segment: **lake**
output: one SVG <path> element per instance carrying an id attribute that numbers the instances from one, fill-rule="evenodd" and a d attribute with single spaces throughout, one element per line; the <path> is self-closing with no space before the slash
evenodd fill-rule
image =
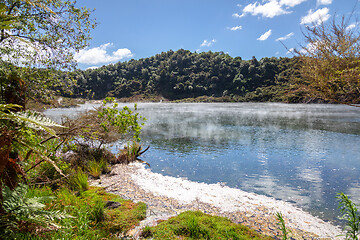
<path id="1" fill-rule="evenodd" d="M 142 133 L 142 144 L 151 146 L 141 159 L 150 163 L 152 171 L 166 175 L 186 178 L 193 181 L 212 183 L 220 182 L 227 186 L 272 197 L 289 202 L 325 220 L 333 221 L 338 217 L 336 193 L 343 192 L 349 195 L 353 201 L 359 203 L 360 195 L 360 108 L 341 105 L 258 103 L 139 103 L 138 110 L 147 120 Z M 93 108 L 92 104 L 85 104 L 78 108 L 46 110 L 46 114 L 56 120 L 62 115 L 75 115 L 80 111 Z"/>

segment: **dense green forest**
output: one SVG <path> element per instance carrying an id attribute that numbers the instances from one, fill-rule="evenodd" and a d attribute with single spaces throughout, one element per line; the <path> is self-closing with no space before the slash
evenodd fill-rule
<path id="1" fill-rule="evenodd" d="M 297 86 L 299 75 L 298 66 L 299 61 L 297 57 L 289 58 L 264 58 L 257 60 L 255 56 L 250 60 L 244 60 L 240 57 L 232 57 L 222 52 L 207 52 L 195 53 L 181 49 L 176 51 L 163 52 L 152 57 L 113 64 L 94 69 L 90 69 L 83 71 L 79 70 L 69 73 L 62 73 L 61 79 L 74 78 L 77 83 L 72 86 L 73 97 L 89 97 L 95 99 L 101 99 L 109 96 L 119 98 L 123 98 L 140 95 L 149 98 L 156 96 L 171 100 L 177 100 L 205 96 L 214 97 L 220 101 L 267 101 L 290 102 L 305 102 L 313 100 L 306 96 L 306 92 Z"/>

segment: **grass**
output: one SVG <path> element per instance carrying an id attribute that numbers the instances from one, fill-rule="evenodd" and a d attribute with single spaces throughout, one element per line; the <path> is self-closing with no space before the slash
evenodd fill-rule
<path id="1" fill-rule="evenodd" d="M 156 239 L 234 239 L 232 240 L 240 239 L 244 240 L 249 239 L 272 239 L 272 238 L 262 235 L 252 230 L 245 226 L 234 223 L 227 218 L 205 214 L 199 211 L 194 212 L 188 211 L 161 223 L 154 227 L 146 227 L 143 231 L 142 237 Z"/>
<path id="2" fill-rule="evenodd" d="M 282 238 L 283 240 L 287 240 L 288 238 L 288 234 L 292 232 L 291 231 L 287 229 L 286 224 L 285 226 L 285 221 L 284 221 L 282 213 L 278 212 L 277 211 L 276 216 L 279 222 L 278 223 L 279 227 L 280 225 L 280 230 L 281 230 L 283 235 Z"/>
<path id="3" fill-rule="evenodd" d="M 69 178 L 68 182 L 70 189 L 81 192 L 85 191 L 89 189 L 88 178 L 88 177 L 87 173 L 85 173 L 79 170 L 79 171 L 76 172 L 76 174 Z"/>
<path id="4" fill-rule="evenodd" d="M 346 239 L 351 239 L 358 240 L 360 236 L 360 216 L 359 211 L 356 204 L 355 204 L 350 200 L 348 196 L 343 193 L 339 193 L 337 197 L 339 201 L 339 204 L 340 212 L 342 215 L 341 219 L 346 220 L 345 233 L 346 231 Z"/>
<path id="5" fill-rule="evenodd" d="M 54 192 L 49 188 L 34 188 L 29 191 L 28 195 L 34 197 L 49 196 L 55 196 L 55 199 L 47 202 L 46 207 L 47 210 L 63 211 L 72 216 L 72 217 L 61 220 L 58 224 L 61 228 L 53 229 L 47 229 L 46 231 L 29 233 L 19 233 L 19 239 L 108 239 L 118 239 L 117 235 L 127 231 L 138 225 L 141 220 L 145 218 L 146 214 L 146 205 L 143 203 L 134 203 L 129 200 L 125 200 L 116 195 L 107 193 L 102 188 L 89 187 L 88 190 L 75 194 L 67 188 L 61 188 Z M 119 202 L 121 206 L 115 209 L 106 209 L 105 205 L 107 201 Z"/>

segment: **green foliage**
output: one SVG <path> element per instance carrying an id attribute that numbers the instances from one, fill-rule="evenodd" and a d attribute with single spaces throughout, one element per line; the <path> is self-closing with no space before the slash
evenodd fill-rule
<path id="1" fill-rule="evenodd" d="M 129 132 L 133 132 L 133 138 L 140 142 L 140 136 L 139 138 L 141 127 L 144 123 L 139 123 L 139 121 L 145 121 L 145 118 L 136 113 L 131 110 L 126 106 L 121 110 L 119 110 L 118 105 L 115 101 L 115 98 L 107 97 L 103 102 L 102 107 L 98 109 L 98 117 L 101 121 L 100 125 L 104 132 L 109 132 L 111 126 L 120 134 L 125 134 Z M 110 107 L 106 107 L 107 102 L 114 104 Z M 135 111 L 137 110 L 137 106 L 135 103 L 134 110 Z"/>
<path id="2" fill-rule="evenodd" d="M 108 98 L 103 101 L 102 106 L 93 111 L 87 112 L 81 115 L 76 119 L 67 119 L 63 126 L 70 128 L 75 142 L 80 138 L 88 145 L 98 149 L 101 149 L 102 144 L 109 144 L 125 138 L 132 138 L 140 142 L 140 133 L 141 127 L 146 119 L 136 113 L 136 104 L 134 112 L 125 106 L 123 109 L 119 109 L 117 103 L 115 103 L 113 98 Z M 110 101 L 111 105 L 107 105 Z"/>
<path id="3" fill-rule="evenodd" d="M 53 168 L 61 175 L 63 175 L 62 171 L 51 158 L 49 154 L 47 154 L 49 150 L 44 145 L 47 141 L 55 137 L 54 127 L 63 127 L 38 113 L 32 112 L 16 112 L 14 109 L 18 111 L 22 107 L 14 104 L 0 104 L 0 185 L 0 194 L 2 183 L 4 183 L 9 187 L 13 189 L 17 184 L 19 175 L 25 177 L 24 166 L 28 164 L 27 162 L 20 164 L 22 158 L 19 154 L 23 154 L 23 157 L 26 161 L 32 153 L 33 153 L 41 159 L 52 165 Z M 50 138 L 46 140 L 36 137 L 38 136 L 46 137 L 41 134 L 50 134 Z"/>
<path id="4" fill-rule="evenodd" d="M 348 196 L 343 193 L 339 193 L 337 197 L 339 201 L 339 205 L 340 211 L 342 215 L 341 219 L 346 220 L 346 224 L 345 228 L 346 234 L 346 239 L 352 239 L 357 240 L 359 239 L 360 231 L 360 218 L 359 211 L 357 207 L 348 197 Z"/>
<path id="5" fill-rule="evenodd" d="M 42 114 L 34 111 L 30 111 L 14 112 L 9 110 L 16 109 L 22 106 L 11 104 L 0 104 L 0 121 L 8 121 L 2 124 L 8 124 L 10 120 L 12 125 L 21 126 L 35 131 L 42 130 L 47 132 L 55 136 L 55 127 L 60 128 L 64 127 L 46 117 Z"/>
<path id="6" fill-rule="evenodd" d="M 148 163 L 138 158 L 142 155 L 142 154 L 148 150 L 150 146 L 149 146 L 144 150 L 142 152 L 142 146 L 139 142 L 135 141 L 130 142 L 132 143 L 128 142 L 127 144 L 124 148 L 120 150 L 120 152 L 115 162 L 114 163 L 128 164 L 132 162 L 138 161 L 146 164 L 149 166 L 150 166 Z"/>
<path id="7" fill-rule="evenodd" d="M 94 21 L 90 19 L 90 10 L 86 8 L 78 8 L 75 1 L 68 1 L 56 0 L 52 1 L 40 0 L 5 0 L 1 2 L 0 11 L 0 29 L 11 29 L 11 31 L 0 31 L 0 46 L 1 60 L 10 60 L 16 63 L 32 65 L 50 66 L 51 67 L 55 66 L 64 67 L 73 62 L 73 53 L 87 46 L 87 42 L 90 38 L 90 29 L 95 26 Z"/>
<path id="8" fill-rule="evenodd" d="M 96 178 L 100 178 L 100 175 L 103 174 L 110 172 L 110 170 L 108 162 L 103 159 L 99 160 L 101 161 L 92 160 L 87 162 L 86 167 L 87 172 L 93 177 Z"/>
<path id="9" fill-rule="evenodd" d="M 195 212 L 187 211 L 165 221 L 160 223 L 154 227 L 148 227 L 145 232 L 147 236 L 146 236 L 143 229 L 143 236 L 154 239 L 225 239 L 272 239 L 257 233 L 244 226 L 231 222 L 229 219 L 221 217 L 208 215 L 198 211 Z"/>
<path id="10" fill-rule="evenodd" d="M 280 226 L 281 231 L 283 235 L 282 238 L 283 240 L 287 240 L 288 238 L 288 234 L 292 232 L 286 228 L 285 222 L 281 213 L 277 211 L 276 216 L 279 222 L 278 223 L 279 227 Z"/>
<path id="11" fill-rule="evenodd" d="M 87 172 L 93 177 L 97 179 L 98 177 L 99 179 L 102 171 L 100 163 L 94 160 L 87 162 Z"/>
<path id="12" fill-rule="evenodd" d="M 85 191 L 89 189 L 88 177 L 87 173 L 85 173 L 80 170 L 78 170 L 75 174 L 68 179 L 68 184 L 69 186 L 72 190 L 81 192 Z"/>
<path id="13" fill-rule="evenodd" d="M 98 223 L 104 220 L 105 218 L 105 203 L 101 200 L 97 200 L 95 203 L 90 215 L 90 219 Z"/>
<path id="14" fill-rule="evenodd" d="M 55 77 L 56 69 L 73 69 L 77 63 L 74 60 L 74 54 L 81 49 L 87 46 L 87 43 L 90 38 L 90 31 L 96 24 L 90 17 L 91 10 L 84 7 L 79 9 L 75 1 L 71 1 L 55 0 L 51 1 L 43 0 L 3 0 L 0 5 L 0 100 L 3 101 L 9 90 L 18 94 L 31 98 L 48 98 L 55 91 L 64 90 L 75 83 L 72 78 L 65 78 L 61 80 Z M 23 84 L 13 84 L 16 78 L 21 80 Z M 10 101 L 6 101 L 3 103 L 15 103 Z"/>
<path id="15" fill-rule="evenodd" d="M 86 97 L 88 92 L 92 93 L 94 98 L 102 99 L 108 96 L 133 100 L 138 98 L 153 99 L 156 95 L 170 100 L 191 99 L 203 96 L 213 97 L 217 99 L 224 97 L 225 102 L 231 99 L 235 101 L 249 93 L 255 92 L 259 88 L 277 86 L 278 90 L 276 95 L 267 94 L 264 98 L 259 97 L 256 101 L 268 101 L 287 100 L 280 98 L 288 92 L 297 89 L 295 85 L 299 75 L 297 63 L 298 58 L 264 58 L 258 61 L 254 56 L 251 60 L 243 60 L 239 57 L 234 58 L 221 52 L 205 52 L 200 54 L 181 49 L 181 50 L 164 52 L 148 58 L 113 64 L 96 69 L 67 73 L 77 79 L 78 85 L 71 91 L 78 93 L 78 97 Z M 64 75 L 59 78 L 67 77 Z"/>
<path id="16" fill-rule="evenodd" d="M 61 189 L 56 193 L 57 197 L 57 201 L 53 204 L 58 209 L 68 209 L 75 219 L 67 219 L 68 227 L 60 229 L 59 232 L 58 238 L 65 235 L 85 239 L 99 239 L 102 237 L 107 237 L 127 231 L 135 226 L 146 217 L 146 205 L 143 203 L 136 203 L 136 204 L 129 200 L 125 200 L 116 195 L 105 192 L 103 189 L 91 187 L 89 190 L 83 192 L 78 196 L 76 196 L 67 189 Z M 122 205 L 119 208 L 111 209 L 104 208 L 104 203 L 108 201 L 118 202 Z M 98 238 L 86 238 L 86 236 L 94 236 L 96 231 Z"/>
<path id="17" fill-rule="evenodd" d="M 146 226 L 142 229 L 141 233 L 141 237 L 143 238 L 147 238 L 151 237 L 153 233 L 152 234 L 152 230 L 150 226 Z"/>
<path id="18" fill-rule="evenodd" d="M 197 239 L 201 238 L 204 239 L 208 239 L 209 237 L 209 233 L 206 228 L 201 228 L 201 227 L 197 218 L 193 215 L 192 215 L 188 217 L 188 218 L 185 222 L 186 226 L 186 230 L 187 230 L 190 237 L 193 238 Z"/>
<path id="19" fill-rule="evenodd" d="M 54 227 L 58 227 L 57 222 L 59 220 L 71 217 L 71 216 L 61 211 L 57 210 L 49 211 L 51 210 L 45 210 L 45 205 L 43 203 L 55 198 L 50 196 L 32 197 L 27 196 L 28 188 L 25 184 L 20 184 L 17 188 L 12 191 L 8 188 L 3 188 L 3 195 L 4 199 L 3 206 L 6 214 L 0 216 L 0 227 L 1 233 L 0 237 L 4 239 L 10 239 L 15 238 L 22 232 L 33 232 L 38 225 L 48 230 L 50 226 Z"/>
<path id="20" fill-rule="evenodd" d="M 29 196 L 34 197 L 55 196 L 51 201 L 45 201 L 46 209 L 53 211 L 66 211 L 74 217 L 61 219 L 57 224 L 60 228 L 53 228 L 42 231 L 37 228 L 37 234 L 16 233 L 17 239 L 95 239 L 118 239 L 118 235 L 123 232 L 126 232 L 136 225 L 145 217 L 146 211 L 146 206 L 142 203 L 135 204 L 131 201 L 122 199 L 117 195 L 106 193 L 103 189 L 97 188 L 92 188 L 79 194 L 75 194 L 67 188 L 62 188 L 52 192 L 49 188 L 35 188 L 29 190 Z M 108 201 L 120 202 L 121 206 L 115 209 L 108 209 L 103 206 Z M 120 220 L 122 225 L 118 225 Z M 115 231 L 108 231 L 112 229 Z"/>
<path id="21" fill-rule="evenodd" d="M 353 21 L 357 22 L 357 18 L 351 14 L 347 17 L 343 16 L 340 21 L 334 16 L 332 21 L 324 21 L 317 25 L 311 26 L 307 26 L 304 32 L 304 37 L 307 45 L 301 47 L 301 51 L 297 51 L 297 55 L 300 57 L 301 65 L 300 72 L 304 81 L 303 88 L 307 88 L 309 93 L 313 96 L 338 103 L 350 104 L 355 103 L 359 103 L 360 87 L 360 38 L 359 27 L 356 23 L 354 28 L 349 28 L 350 23 Z"/>

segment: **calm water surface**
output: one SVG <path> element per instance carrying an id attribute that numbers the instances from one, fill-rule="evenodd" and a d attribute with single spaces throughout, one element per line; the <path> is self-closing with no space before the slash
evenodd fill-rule
<path id="1" fill-rule="evenodd" d="M 143 159 L 151 164 L 151 171 L 177 177 L 184 177 L 190 180 L 211 183 L 222 182 L 228 186 L 273 197 L 290 202 L 324 219 L 333 221 L 338 215 L 337 208 L 336 193 L 343 192 L 349 195 L 357 203 L 360 198 L 360 108 L 338 105 L 315 105 L 264 103 L 200 103 L 192 104 L 178 103 L 140 103 L 137 110 L 148 119 L 143 129 L 142 140 L 152 146 Z M 82 110 L 92 108 L 91 104 L 75 109 L 58 109 L 46 111 L 48 115 L 58 119 L 61 114 L 70 115 Z"/>

